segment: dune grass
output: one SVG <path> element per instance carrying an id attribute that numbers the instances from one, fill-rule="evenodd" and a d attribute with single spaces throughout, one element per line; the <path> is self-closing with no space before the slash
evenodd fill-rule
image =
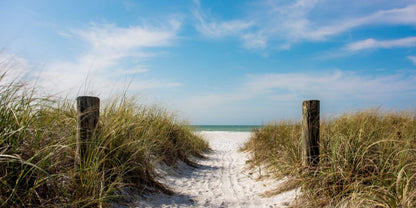
<path id="1" fill-rule="evenodd" d="M 272 194 L 277 194 L 296 187 L 301 187 L 302 195 L 295 206 L 304 207 L 415 207 L 416 201 L 416 112 L 382 112 L 375 109 L 354 113 L 350 113 L 328 120 L 321 121 L 320 144 L 320 163 L 315 172 L 311 174 L 302 167 L 301 122 L 284 121 L 268 125 L 259 130 L 254 130 L 253 135 L 242 149 L 251 152 L 251 158 L 249 163 L 252 168 L 260 166 L 265 167 L 268 173 L 277 178 L 289 177 L 288 182 Z"/>
<path id="2" fill-rule="evenodd" d="M 4 74 L 0 78 L 0 207 L 107 207 L 112 202 L 123 197 L 120 190 L 127 188 L 137 193 L 152 192 L 159 192 L 172 193 L 170 189 L 157 181 L 158 176 L 155 170 L 155 165 L 162 162 L 174 168 L 179 159 L 191 165 L 190 155 L 200 157 L 202 152 L 208 149 L 208 143 L 196 136 L 186 124 L 180 121 L 172 114 L 161 108 L 153 106 L 144 106 L 137 103 L 135 99 L 117 98 L 102 105 L 98 130 L 87 146 L 89 153 L 84 159 L 82 167 L 74 169 L 76 142 L 76 117 L 75 98 L 71 100 L 59 101 L 48 98 L 37 98 L 32 90 L 28 90 L 23 83 L 16 82 L 8 83 L 2 82 Z"/>

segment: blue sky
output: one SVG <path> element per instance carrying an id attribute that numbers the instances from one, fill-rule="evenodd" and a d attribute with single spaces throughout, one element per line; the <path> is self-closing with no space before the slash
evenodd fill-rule
<path id="1" fill-rule="evenodd" d="M 281 119 L 300 119 L 301 101 L 309 99 L 320 99 L 322 116 L 330 116 L 345 112 L 375 107 L 398 110 L 416 108 L 416 1 L 400 0 L 349 1 L 311 0 L 269 0 L 241 1 L 231 0 L 125 1 L 92 1 L 2 0 L 0 4 L 0 62 L 2 70 L 7 69 L 10 77 L 25 75 L 23 79 L 36 84 L 40 91 L 59 96 L 96 95 L 104 99 L 125 92 L 130 96 L 137 95 L 140 102 L 165 106 L 193 124 L 262 124 Z"/>

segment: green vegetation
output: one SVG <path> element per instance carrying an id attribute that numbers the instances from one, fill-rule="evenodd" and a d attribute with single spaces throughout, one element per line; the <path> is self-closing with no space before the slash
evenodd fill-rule
<path id="1" fill-rule="evenodd" d="M 301 123 L 286 121 L 266 126 L 259 130 L 255 130 L 252 137 L 242 149 L 251 152 L 251 158 L 249 163 L 252 168 L 261 166 L 266 168 L 268 173 L 279 179 L 286 176 L 290 178 L 283 186 L 270 194 L 277 194 L 300 186 L 303 194 L 294 206 L 306 207 L 414 207 L 416 203 L 416 113 L 403 112 L 393 113 L 383 113 L 375 109 L 356 113 L 346 114 L 333 119 L 321 122 L 320 142 L 321 160 L 317 169 L 313 173 L 302 167 Z"/>
<path id="2" fill-rule="evenodd" d="M 208 149 L 208 145 L 204 140 L 193 134 L 191 129 L 185 124 L 178 121 L 175 116 L 158 107 L 148 107 L 137 104 L 134 99 L 118 98 L 102 105 L 98 131 L 88 145 L 89 154 L 85 159 L 82 167 L 74 169 L 76 130 L 76 116 L 75 99 L 68 101 L 58 101 L 48 98 L 37 98 L 33 92 L 20 83 L 4 83 L 4 74 L 0 79 L 0 207 L 87 207 L 108 206 L 110 202 L 120 199 L 120 190 L 125 189 L 133 190 L 139 193 L 157 191 L 172 193 L 168 188 L 157 182 L 157 176 L 154 166 L 161 162 L 173 167 L 180 160 L 192 165 L 189 156 L 202 156 L 199 154 Z"/>

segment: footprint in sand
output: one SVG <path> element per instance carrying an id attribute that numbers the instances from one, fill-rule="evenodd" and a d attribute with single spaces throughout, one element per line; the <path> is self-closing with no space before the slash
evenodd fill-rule
<path id="1" fill-rule="evenodd" d="M 212 132 L 199 132 L 210 144 L 212 151 L 207 154 L 207 158 L 196 160 L 200 167 L 195 169 L 184 166 L 181 171 L 176 174 L 169 175 L 161 182 L 166 184 L 181 195 L 173 197 L 161 194 L 148 196 L 145 200 L 141 200 L 134 203 L 131 207 L 219 207 L 223 208 L 228 207 L 287 207 L 296 197 L 301 191 L 297 189 L 267 198 L 262 198 L 260 195 L 277 187 L 275 186 L 264 186 L 264 184 L 279 184 L 275 181 L 271 181 L 267 182 L 254 180 L 250 174 L 244 171 L 245 163 L 248 158 L 248 154 L 237 151 L 247 141 L 250 136 L 249 132 Z"/>

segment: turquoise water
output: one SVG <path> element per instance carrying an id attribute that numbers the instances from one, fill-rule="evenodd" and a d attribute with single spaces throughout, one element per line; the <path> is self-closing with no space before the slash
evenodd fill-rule
<path id="1" fill-rule="evenodd" d="M 255 128 L 259 128 L 262 126 L 256 125 L 192 125 L 193 128 L 197 131 L 223 131 L 242 132 L 249 132 L 253 129 Z"/>

